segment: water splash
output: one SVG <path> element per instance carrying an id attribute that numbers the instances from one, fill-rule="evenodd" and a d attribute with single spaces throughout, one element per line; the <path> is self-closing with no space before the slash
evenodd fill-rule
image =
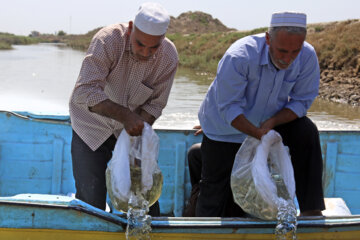
<path id="1" fill-rule="evenodd" d="M 277 187 L 277 192 L 279 199 L 278 205 L 277 224 L 275 231 L 276 240 L 296 240 L 297 238 L 296 234 L 297 226 L 297 216 L 296 218 L 297 212 L 296 207 L 293 200 L 290 197 L 282 177 L 276 174 L 271 176 L 272 177 Z"/>
<path id="2" fill-rule="evenodd" d="M 276 240 L 296 240 L 297 238 L 296 234 L 297 226 L 296 210 L 295 206 L 292 201 L 281 199 L 278 210 L 278 214 L 277 218 L 278 222 L 275 231 Z"/>
<path id="3" fill-rule="evenodd" d="M 140 193 L 140 195 L 136 194 L 131 194 L 128 205 L 130 206 L 127 213 L 128 223 L 126 230 L 126 240 L 150 240 L 151 224 L 151 217 L 147 214 L 149 211 L 149 202 L 144 199 Z"/>

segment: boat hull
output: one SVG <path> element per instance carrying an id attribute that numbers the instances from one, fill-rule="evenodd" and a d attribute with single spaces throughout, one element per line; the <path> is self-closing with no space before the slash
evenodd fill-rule
<path id="1" fill-rule="evenodd" d="M 32 229 L 0 228 L 0 239 L 13 240 L 50 240 L 48 239 L 57 240 L 80 240 L 84 239 L 101 240 L 126 240 L 125 234 L 121 232 L 116 233 L 112 232 L 96 231 L 84 231 L 44 229 Z M 213 233 L 150 233 L 151 240 L 193 240 L 197 239 L 216 240 L 225 240 L 223 239 L 232 240 L 275 240 L 275 234 L 249 233 L 233 233 L 229 234 Z M 297 233 L 297 240 L 328 240 L 332 239 L 345 240 L 358 240 L 360 235 L 360 230 L 346 230 L 339 232 L 326 232 L 304 233 Z"/>
<path id="2" fill-rule="evenodd" d="M 56 239 L 76 240 L 87 239 L 126 239 L 125 234 L 127 222 L 126 215 L 118 212 L 114 214 L 100 210 L 72 197 L 75 187 L 72 171 L 70 148 L 72 131 L 68 116 L 40 116 L 27 113 L 22 114 L 0 111 L 0 197 L 0 240 L 25 239 L 29 240 Z M 202 141 L 200 136 L 194 136 L 191 130 L 157 130 L 160 139 L 159 166 L 165 176 L 162 194 L 159 200 L 161 214 L 173 217 L 160 217 L 152 219 L 152 228 L 151 239 L 177 239 L 181 240 L 192 239 L 266 239 L 275 239 L 274 230 L 277 222 L 246 218 L 181 218 L 184 206 L 190 195 L 191 186 L 186 158 L 187 149 L 194 143 Z M 347 210 L 356 215 L 342 214 L 336 216 L 320 218 L 298 218 L 297 236 L 299 240 L 304 239 L 316 240 L 321 239 L 360 239 L 360 214 L 360 195 L 360 131 L 321 131 L 320 135 L 324 162 L 324 188 L 326 198 L 343 198 Z"/>
<path id="3" fill-rule="evenodd" d="M 90 239 L 97 240 L 126 239 L 125 234 L 127 222 L 125 213 L 114 214 L 103 211 L 72 197 L 56 195 L 32 194 L 23 194 L 11 197 L 0 197 L 0 239 L 10 240 L 15 239 L 39 240 L 46 239 L 65 239 L 69 240 Z M 152 240 L 161 239 L 182 240 L 205 239 L 209 240 L 214 239 L 275 239 L 274 230 L 276 225 L 276 221 L 268 221 L 252 218 L 210 218 L 154 217 L 151 224 L 152 230 L 150 236 Z M 298 224 L 297 235 L 298 239 L 359 239 L 360 233 L 360 215 L 351 215 L 349 216 L 315 217 L 298 217 Z"/>

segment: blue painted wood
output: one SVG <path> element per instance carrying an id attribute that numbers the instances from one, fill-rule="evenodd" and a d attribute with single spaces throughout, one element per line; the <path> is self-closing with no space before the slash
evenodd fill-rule
<path id="1" fill-rule="evenodd" d="M 325 182 L 324 180 L 325 187 L 324 194 L 329 197 L 334 195 L 335 187 L 335 173 L 337 157 L 337 152 L 338 146 L 337 142 L 329 142 L 331 141 L 327 142 L 326 152 L 325 171 L 324 173 L 325 177 Z"/>
<path id="2" fill-rule="evenodd" d="M 53 229 L 74 230 L 96 231 L 117 232 L 124 232 L 123 224 L 127 223 L 125 218 L 98 209 L 79 200 L 64 196 L 51 195 L 27 194 L 23 194 L 12 197 L 0 197 L 0 227 L 5 228 Z"/>
<path id="3" fill-rule="evenodd" d="M 176 216 L 181 216 L 183 207 L 185 203 L 185 196 L 190 193 L 190 188 L 183 188 L 186 183 L 190 184 L 189 178 L 186 178 L 185 173 L 186 158 L 187 146 L 195 142 L 200 141 L 200 137 L 193 136 L 193 131 L 179 131 L 157 130 L 156 131 L 160 138 L 160 150 L 158 163 L 164 177 L 164 184 L 162 194 L 159 200 L 161 212 Z"/>
<path id="4" fill-rule="evenodd" d="M 360 174 L 360 162 L 359 157 L 360 155 L 349 154 L 345 153 L 340 153 L 339 155 L 338 153 L 338 158 L 337 171 L 342 172 L 356 173 Z"/>
<path id="5" fill-rule="evenodd" d="M 13 159 L 8 159 L 4 158 L 6 159 L 1 159 L 0 166 L 2 173 L 1 175 L 2 179 L 16 179 L 43 179 L 47 180 L 52 178 L 52 172 L 48 170 L 52 169 L 52 161 L 49 160 L 31 161 Z"/>
<path id="6" fill-rule="evenodd" d="M 343 138 L 343 144 L 341 144 L 339 149 L 340 153 L 347 153 L 358 156 L 360 155 L 360 142 L 358 141 L 359 139 L 354 136 L 350 136 L 347 138 Z"/>
<path id="7" fill-rule="evenodd" d="M 127 222 L 124 214 L 120 215 L 111 214 L 100 210 L 78 200 L 63 196 L 31 194 L 16 195 L 18 196 L 4 198 L 0 196 L 0 228 L 48 229 L 65 230 L 96 231 L 119 233 L 124 234 L 125 226 Z M 237 237 L 242 239 L 251 236 L 248 234 L 273 234 L 276 221 L 265 221 L 257 219 L 245 218 L 153 218 L 152 223 L 152 233 L 190 233 L 205 234 L 198 239 L 207 239 L 208 234 L 245 234 Z M 322 219 L 322 218 L 304 220 L 299 218 L 297 233 L 303 233 L 336 232 L 351 231 L 359 231 L 360 225 L 360 216 L 339 217 Z"/>
<path id="8" fill-rule="evenodd" d="M 182 215 L 184 207 L 185 196 L 184 192 L 185 168 L 185 157 L 186 147 L 185 143 L 178 143 L 176 146 L 176 155 L 175 182 L 175 186 L 174 207 L 174 215 L 177 217 L 183 216 Z"/>
<path id="9" fill-rule="evenodd" d="M 62 173 L 63 150 L 63 141 L 60 139 L 54 139 L 53 146 L 53 160 L 52 179 L 52 186 L 51 193 L 54 194 L 59 194 L 61 193 Z"/>
<path id="10" fill-rule="evenodd" d="M 334 178 L 329 179 L 325 176 L 324 183 L 326 183 L 324 188 L 325 192 L 325 197 L 330 197 L 328 194 L 329 190 L 326 186 L 333 186 L 334 191 L 331 196 L 336 197 L 341 197 L 344 199 L 352 214 L 359 214 L 360 205 L 359 207 L 360 200 L 359 181 L 358 176 L 360 169 L 360 163 L 359 165 L 360 157 L 360 133 L 357 131 L 325 131 L 320 134 L 321 143 L 323 148 L 330 142 L 338 144 L 337 149 L 337 156 L 336 167 L 333 171 Z M 328 159 L 326 155 L 323 160 L 326 164 L 332 158 Z"/>
<path id="11" fill-rule="evenodd" d="M 40 116 L 33 115 L 26 113 L 29 117 L 21 117 L 5 112 L 0 112 L 0 196 L 9 196 L 21 193 L 40 193 L 44 194 L 57 193 L 65 195 L 69 193 L 75 193 L 70 150 L 72 132 L 68 116 L 45 116 L 48 120 L 42 120 Z M 320 136 L 325 165 L 324 181 L 325 197 L 344 197 L 351 211 L 358 211 L 360 199 L 359 181 L 360 169 L 360 131 L 321 131 Z M 201 136 L 193 136 L 194 131 L 162 130 L 155 130 L 160 138 L 159 166 L 163 173 L 164 179 L 163 191 L 159 201 L 162 214 L 179 215 L 182 207 L 189 197 L 191 188 L 186 157 L 186 151 L 194 143 L 201 141 Z M 177 149 L 181 145 L 182 150 Z M 182 155 L 176 155 L 178 151 Z"/>
<path id="12" fill-rule="evenodd" d="M 360 192 L 360 175 L 359 173 L 345 172 L 338 172 L 336 175 L 335 188 L 340 190 L 345 191 Z"/>
<path id="13" fill-rule="evenodd" d="M 360 214 L 360 195 L 358 192 L 342 190 L 337 190 L 334 195 L 339 196 L 341 196 L 346 203 L 352 214 Z"/>
<path id="14" fill-rule="evenodd" d="M 0 186 L 1 196 L 12 196 L 21 193 L 38 193 L 47 194 L 51 193 L 51 178 L 49 179 L 45 179 L 41 180 L 37 179 L 2 179 L 4 178 L 0 179 Z"/>
<path id="15" fill-rule="evenodd" d="M 53 121 L 41 121 L 31 118 L 18 117 L 8 113 L 0 113 L 0 122 L 2 129 L 0 133 L 0 164 L 1 168 L 0 181 L 0 196 L 8 196 L 21 193 L 57 193 L 66 194 L 71 191 L 75 192 L 73 182 L 70 149 L 71 148 L 67 147 L 66 159 L 63 155 L 64 149 L 60 146 L 59 141 L 63 142 L 62 144 L 70 147 L 71 129 L 69 122 Z M 64 164 L 65 168 L 61 165 L 63 160 L 69 161 Z M 66 181 L 66 185 L 62 184 L 61 181 Z M 67 176 L 63 180 L 62 176 Z"/>
<path id="16" fill-rule="evenodd" d="M 29 140 L 27 143 L 15 142 L 4 140 L 1 145 L 2 145 L 0 155 L 5 157 L 2 159 L 15 160 L 21 160 L 30 162 L 35 161 L 39 161 L 52 160 L 52 143 L 37 143 Z"/>

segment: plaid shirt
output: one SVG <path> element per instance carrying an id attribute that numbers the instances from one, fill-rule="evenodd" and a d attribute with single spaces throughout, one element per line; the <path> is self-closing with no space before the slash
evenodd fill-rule
<path id="1" fill-rule="evenodd" d="M 152 58 L 146 61 L 140 61 L 133 57 L 130 50 L 130 39 L 127 33 L 128 28 L 126 24 L 116 24 L 101 29 L 93 38 L 81 67 L 80 73 L 70 99 L 69 107 L 72 126 L 74 130 L 91 149 L 95 151 L 103 143 L 113 134 L 118 137 L 124 125 L 117 121 L 89 111 L 89 107 L 93 106 L 107 99 L 109 99 L 133 111 L 140 108 L 157 118 L 161 115 L 163 109 L 166 105 L 176 71 L 178 62 L 178 57 L 176 49 L 173 43 L 166 38 L 163 41 Z"/>

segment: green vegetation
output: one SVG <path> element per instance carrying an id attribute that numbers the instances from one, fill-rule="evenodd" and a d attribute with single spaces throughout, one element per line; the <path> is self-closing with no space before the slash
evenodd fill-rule
<path id="1" fill-rule="evenodd" d="M 191 13 L 190 18 L 194 21 L 200 22 L 201 23 L 205 25 L 208 25 L 209 23 L 207 16 L 208 15 L 200 15 L 196 13 Z"/>
<path id="2" fill-rule="evenodd" d="M 320 67 L 323 69 L 327 68 L 335 70 L 341 70 L 344 68 L 353 68 L 359 70 L 360 64 L 360 20 L 349 20 L 347 21 L 337 22 L 314 26 L 316 32 L 308 34 L 307 41 L 313 45 L 316 50 L 319 59 Z"/>
<path id="3" fill-rule="evenodd" d="M 0 42 L 0 50 L 7 50 L 12 49 L 12 45 L 6 42 Z"/>
<path id="4" fill-rule="evenodd" d="M 219 32 L 215 33 L 195 34 L 170 34 L 166 36 L 172 41 L 173 41 L 177 48 L 179 55 L 179 62 L 180 66 L 192 68 L 199 71 L 203 71 L 215 74 L 217 67 L 219 61 L 227 49 L 232 43 L 241 38 L 248 35 L 262 32 L 266 31 L 266 28 L 260 28 L 252 31 L 242 32 Z"/>
<path id="5" fill-rule="evenodd" d="M 66 34 L 67 33 L 62 30 L 60 30 L 57 35 L 60 36 L 65 36 Z"/>
<path id="6" fill-rule="evenodd" d="M 360 20 L 348 20 L 348 21 L 309 25 L 308 30 L 307 41 L 315 47 L 318 56 L 321 69 L 341 70 L 345 68 L 353 68 L 356 73 L 360 72 L 360 37 Z M 244 36 L 265 32 L 268 28 L 259 28 L 249 31 L 240 32 L 236 31 L 195 34 L 182 34 L 178 33 L 172 34 L 167 34 L 168 38 L 173 41 L 177 48 L 179 55 L 180 66 L 194 69 L 198 71 L 215 74 L 218 62 L 231 44 Z M 34 31 L 36 36 L 29 37 L 17 36 L 7 33 L 0 33 L 0 49 L 11 49 L 11 45 L 16 44 L 28 44 L 40 42 L 60 42 L 65 43 L 70 47 L 79 50 L 86 51 L 93 36 L 101 28 L 99 28 L 82 35 L 68 35 L 64 32 L 60 31 L 57 35 L 42 35 Z"/>
<path id="7" fill-rule="evenodd" d="M 12 45 L 22 45 L 33 44 L 38 42 L 38 40 L 34 38 L 22 36 L 17 36 L 13 34 L 8 33 L 4 33 L 0 32 L 0 50 L 12 49 Z"/>
<path id="8" fill-rule="evenodd" d="M 83 35 L 69 35 L 64 38 L 63 42 L 64 42 L 70 47 L 77 50 L 86 51 L 88 48 L 92 38 L 100 29 L 101 28 L 97 28 Z"/>

